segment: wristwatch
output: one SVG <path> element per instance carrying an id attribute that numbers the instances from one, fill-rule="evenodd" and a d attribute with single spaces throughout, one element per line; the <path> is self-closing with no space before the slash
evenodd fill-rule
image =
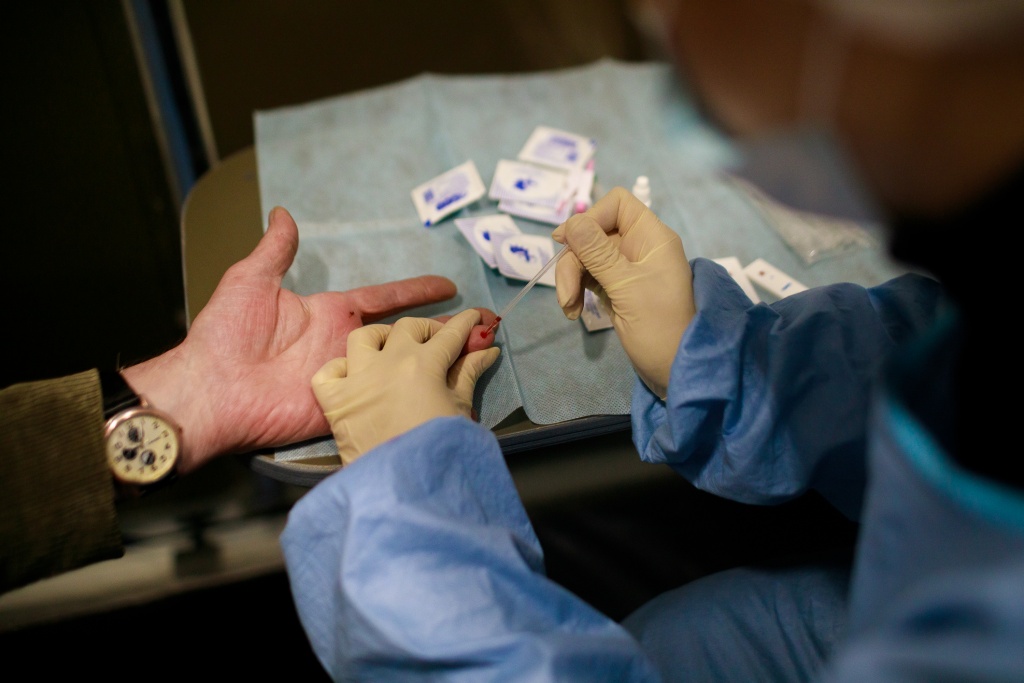
<path id="1" fill-rule="evenodd" d="M 100 371 L 106 423 L 104 437 L 106 458 L 119 494 L 128 497 L 139 497 L 167 484 L 175 478 L 181 449 L 181 429 L 170 415 L 153 407 L 141 396 L 135 393 L 118 371 Z"/>

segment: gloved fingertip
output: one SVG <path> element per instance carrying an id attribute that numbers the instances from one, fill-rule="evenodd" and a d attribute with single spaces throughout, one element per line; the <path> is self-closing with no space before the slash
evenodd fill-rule
<path id="1" fill-rule="evenodd" d="M 495 363 L 500 355 L 500 347 L 493 346 L 486 349 L 483 349 L 475 353 L 474 359 L 478 377 Z"/>
<path id="2" fill-rule="evenodd" d="M 559 305 L 567 314 L 571 310 L 577 307 L 580 302 L 580 290 L 568 288 L 563 289 L 556 286 L 556 294 Z"/>
<path id="3" fill-rule="evenodd" d="M 347 369 L 348 361 L 346 357 L 337 357 L 329 360 L 315 373 L 311 379 L 311 386 L 315 388 L 329 381 L 347 376 Z"/>
<path id="4" fill-rule="evenodd" d="M 555 293 L 559 306 L 564 307 L 577 295 L 579 287 L 578 280 L 578 276 L 575 272 L 567 273 L 567 277 L 558 277 L 563 274 L 556 270 Z"/>

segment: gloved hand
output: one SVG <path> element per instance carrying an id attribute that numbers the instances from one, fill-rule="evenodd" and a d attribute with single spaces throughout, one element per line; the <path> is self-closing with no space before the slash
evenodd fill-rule
<path id="1" fill-rule="evenodd" d="M 461 355 L 471 330 L 482 319 L 479 311 L 471 309 L 459 313 L 443 323 L 433 319 L 406 317 L 391 325 L 381 324 L 364 326 L 348 333 L 347 356 L 328 361 L 312 378 L 313 391 L 332 430 L 343 464 L 347 465 L 372 448 L 436 417 L 462 415 L 471 417 L 475 383 L 498 357 L 500 349 L 493 347 Z"/>
<path id="2" fill-rule="evenodd" d="M 671 366 L 684 331 L 695 313 L 691 270 L 680 237 L 625 188 L 616 187 L 584 213 L 574 215 L 552 233 L 554 241 L 568 244 L 571 252 L 564 255 L 556 265 L 556 290 L 559 303 L 568 318 L 575 319 L 582 313 L 584 288 L 590 289 L 606 301 L 611 311 L 614 328 L 639 377 L 661 398 L 665 399 Z"/>

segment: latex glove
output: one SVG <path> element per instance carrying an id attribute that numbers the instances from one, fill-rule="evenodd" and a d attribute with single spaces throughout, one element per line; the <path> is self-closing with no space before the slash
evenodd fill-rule
<path id="1" fill-rule="evenodd" d="M 568 319 L 577 319 L 582 312 L 584 288 L 591 289 L 608 303 L 614 327 L 636 372 L 648 387 L 662 399 L 666 398 L 670 370 L 684 331 L 695 313 L 692 285 L 692 272 L 679 235 L 661 222 L 655 214 L 626 189 L 617 186 L 586 212 L 573 216 L 555 230 L 551 236 L 559 243 L 568 243 L 571 252 L 564 255 L 556 265 L 556 290 L 559 303 Z"/>
<path id="2" fill-rule="evenodd" d="M 343 464 L 347 465 L 372 448 L 436 417 L 463 415 L 470 418 L 476 381 L 498 358 L 500 350 L 494 347 L 462 354 L 468 338 L 482 318 L 479 311 L 471 309 L 459 313 L 446 322 L 423 318 L 403 318 L 391 325 L 371 325 L 352 331 L 348 337 L 348 356 L 329 361 L 312 377 L 313 390 L 333 433 Z"/>

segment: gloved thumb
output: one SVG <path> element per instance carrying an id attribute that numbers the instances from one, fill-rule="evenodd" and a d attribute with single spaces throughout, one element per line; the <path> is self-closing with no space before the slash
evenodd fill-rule
<path id="1" fill-rule="evenodd" d="M 491 347 L 464 355 L 453 364 L 448 374 L 448 384 L 455 394 L 459 403 L 467 408 L 467 416 L 472 408 L 475 386 L 480 377 L 493 365 L 500 355 L 500 347 Z"/>
<path id="2" fill-rule="evenodd" d="M 336 405 L 341 389 L 339 380 L 347 378 L 348 359 L 344 357 L 338 357 L 329 360 L 316 372 L 311 380 L 311 386 L 316 398 L 321 405 Z"/>

